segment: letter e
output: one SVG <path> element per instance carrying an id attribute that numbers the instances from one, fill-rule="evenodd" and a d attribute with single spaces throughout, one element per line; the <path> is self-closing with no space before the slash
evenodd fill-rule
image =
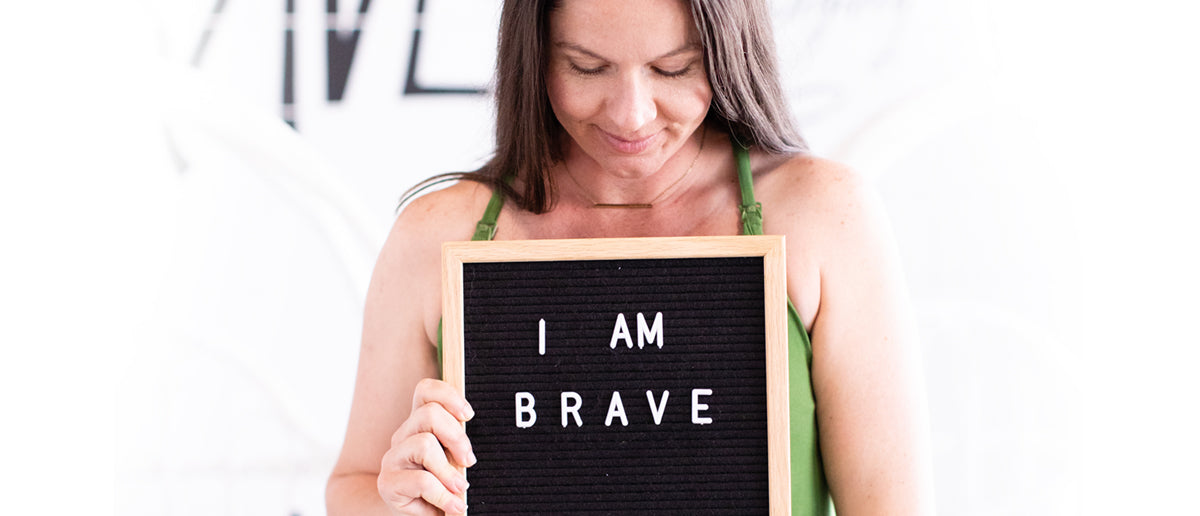
<path id="1" fill-rule="evenodd" d="M 700 417 L 699 413 L 703 410 L 706 410 L 710 407 L 706 404 L 699 403 L 699 396 L 707 396 L 712 395 L 712 389 L 692 389 L 692 413 L 691 415 L 692 423 L 699 425 L 710 424 L 713 422 L 712 418 L 706 417 Z"/>

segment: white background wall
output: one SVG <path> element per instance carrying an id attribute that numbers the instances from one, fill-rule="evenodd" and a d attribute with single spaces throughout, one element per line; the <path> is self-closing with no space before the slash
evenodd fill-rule
<path id="1" fill-rule="evenodd" d="M 296 0 L 292 20 L 295 56 L 295 132 L 282 122 L 284 2 L 226 0 L 216 18 L 214 0 L 127 1 L 20 4 L 5 13 L 16 28 L 0 32 L 5 77 L 0 89 L 0 243 L 0 343 L 4 414 L 0 491 L 26 513 L 96 511 L 120 514 L 323 514 L 323 482 L 339 448 L 352 386 L 364 287 L 401 191 L 429 174 L 474 167 L 488 156 L 491 117 L 486 96 L 402 96 L 417 2 L 401 0 L 371 2 L 343 100 L 326 100 L 325 1 Z M 943 514 L 1117 514 L 1176 511 L 1193 505 L 1186 494 L 1197 482 L 1196 360 L 1197 224 L 1197 99 L 1195 13 L 1183 3 L 944 0 L 776 1 L 773 5 L 789 97 L 815 152 L 851 163 L 873 179 L 890 210 L 918 313 L 931 400 L 939 507 Z M 426 0 L 422 83 L 471 86 L 487 80 L 494 31 L 494 3 L 475 0 Z M 352 29 L 357 5 L 342 1 L 335 25 Z M 195 60 L 199 40 L 211 29 L 201 60 Z"/>

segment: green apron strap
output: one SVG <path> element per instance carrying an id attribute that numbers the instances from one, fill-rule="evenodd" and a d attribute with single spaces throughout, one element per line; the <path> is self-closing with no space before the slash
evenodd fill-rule
<path id="1" fill-rule="evenodd" d="M 475 232 L 471 240 L 474 241 L 489 241 L 493 239 L 497 229 L 497 220 L 503 206 L 504 200 L 504 194 L 501 188 L 494 188 L 494 192 L 488 204 L 482 217 L 477 223 Z"/>
<path id="2" fill-rule="evenodd" d="M 732 143 L 737 163 L 738 175 L 742 202 L 739 206 L 743 227 L 743 235 L 763 235 L 762 221 L 762 204 L 755 201 L 751 168 L 748 149 L 731 138 Z"/>

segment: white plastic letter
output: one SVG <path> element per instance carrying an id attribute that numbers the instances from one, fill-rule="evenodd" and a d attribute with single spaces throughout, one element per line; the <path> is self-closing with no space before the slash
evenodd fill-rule
<path id="1" fill-rule="evenodd" d="M 545 339 L 546 325 L 544 319 L 539 319 L 539 355 L 545 355 L 545 347 L 546 343 Z"/>
<path id="2" fill-rule="evenodd" d="M 706 417 L 700 417 L 699 413 L 703 410 L 706 410 L 710 407 L 706 404 L 699 403 L 699 396 L 707 396 L 712 395 L 712 389 L 692 389 L 692 410 L 691 415 L 692 423 L 699 425 L 710 424 L 713 422 L 712 418 Z"/>
<path id="3" fill-rule="evenodd" d="M 614 417 L 619 417 L 623 426 L 628 426 L 628 422 L 620 395 L 618 391 L 614 391 L 612 397 L 605 422 L 605 426 L 611 426 Z"/>
<path id="4" fill-rule="evenodd" d="M 521 428 L 527 428 L 531 427 L 535 424 L 537 417 L 534 408 L 535 400 L 532 394 L 528 392 L 519 392 L 515 394 L 515 415 L 516 427 Z M 528 418 L 523 417 L 527 414 Z"/>
<path id="5" fill-rule="evenodd" d="M 624 314 L 622 313 L 618 313 L 609 347 L 614 350 L 619 339 L 624 339 L 625 342 L 628 348 L 632 349 L 633 343 Z"/>
<path id="6" fill-rule="evenodd" d="M 561 423 L 564 428 L 568 426 L 568 413 L 573 415 L 576 425 L 582 427 L 582 421 L 578 412 L 582 404 L 582 399 L 578 393 L 566 391 L 561 393 L 561 411 L 562 409 Z M 572 400 L 572 404 L 568 404 L 568 399 Z"/>
<path id="7" fill-rule="evenodd" d="M 652 414 L 655 425 L 660 425 L 665 408 L 665 407 L 669 394 L 669 390 L 664 390 L 660 404 L 656 407 L 654 402 L 654 398 L 651 391 L 646 391 L 646 395 Z"/>
<path id="8" fill-rule="evenodd" d="M 657 312 L 654 319 L 653 324 L 648 327 L 644 316 L 640 311 L 637 315 L 638 337 L 638 348 L 641 350 L 646 342 L 656 343 L 660 350 L 663 346 L 663 335 L 662 312 Z"/>

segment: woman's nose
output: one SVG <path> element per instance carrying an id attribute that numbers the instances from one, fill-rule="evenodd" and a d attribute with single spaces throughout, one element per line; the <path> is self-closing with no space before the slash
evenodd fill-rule
<path id="1" fill-rule="evenodd" d="M 648 80 L 640 74 L 631 74 L 622 77 L 620 81 L 610 93 L 607 107 L 608 115 L 618 130 L 627 135 L 635 133 L 656 118 L 656 105 L 652 85 L 648 84 Z"/>

